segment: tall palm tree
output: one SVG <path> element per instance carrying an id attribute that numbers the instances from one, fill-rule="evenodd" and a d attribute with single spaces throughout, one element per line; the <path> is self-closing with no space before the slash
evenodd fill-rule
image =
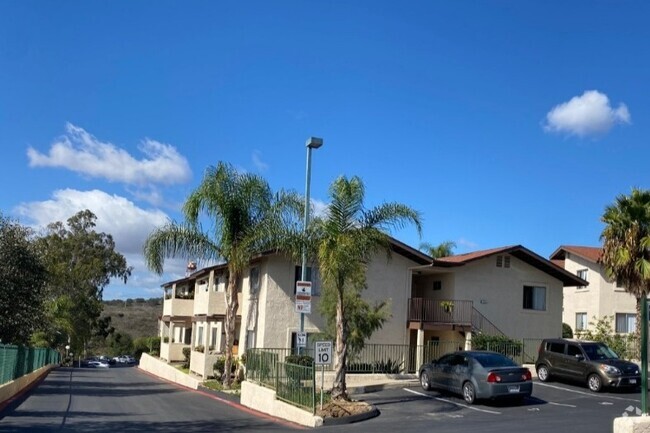
<path id="1" fill-rule="evenodd" d="M 603 244 L 603 252 L 601 261 L 609 276 L 613 278 L 637 299 L 637 317 L 636 326 L 638 335 L 640 328 L 640 300 L 648 295 L 650 287 L 650 192 L 634 188 L 629 196 L 625 195 L 619 195 L 613 204 L 606 207 L 602 220 L 605 224 L 601 237 Z"/>
<path id="2" fill-rule="evenodd" d="M 419 249 L 435 259 L 439 258 L 446 257 L 453 255 L 453 249 L 457 246 L 455 242 L 451 241 L 444 241 L 437 245 L 433 245 L 427 242 L 421 243 Z"/>
<path id="3" fill-rule="evenodd" d="M 421 234 L 421 222 L 419 213 L 403 204 L 395 203 L 386 203 L 368 210 L 363 207 L 365 189 L 362 180 L 357 177 L 340 177 L 331 184 L 329 192 L 331 201 L 324 217 L 314 219 L 312 238 L 323 286 L 324 296 L 332 296 L 336 303 L 336 352 L 337 356 L 332 397 L 347 399 L 346 380 L 346 363 L 348 352 L 349 316 L 350 302 L 355 300 L 366 285 L 366 272 L 369 263 L 376 254 L 383 251 L 390 256 L 390 238 L 388 232 L 391 228 L 400 228 L 412 223 Z"/>
<path id="4" fill-rule="evenodd" d="M 231 384 L 232 349 L 235 337 L 236 314 L 238 307 L 237 290 L 243 275 L 253 257 L 262 252 L 272 250 L 280 243 L 274 237 L 283 232 L 282 227 L 296 225 L 301 213 L 301 199 L 293 193 L 281 192 L 274 194 L 266 181 L 261 177 L 247 173 L 239 173 L 229 164 L 220 161 L 217 166 L 208 168 L 200 184 L 189 196 L 183 206 L 184 223 L 171 222 L 154 230 L 145 241 L 144 254 L 147 266 L 156 273 L 162 274 L 165 257 L 195 258 L 207 262 L 221 260 L 226 261 L 229 275 L 225 296 L 226 300 L 225 330 L 226 348 L 224 371 L 222 382 L 228 388 Z M 204 231 L 199 218 L 206 218 L 210 224 L 209 231 Z"/>

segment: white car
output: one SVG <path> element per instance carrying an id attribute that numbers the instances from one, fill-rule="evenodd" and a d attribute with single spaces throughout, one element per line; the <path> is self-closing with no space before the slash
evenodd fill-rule
<path id="1" fill-rule="evenodd" d="M 95 360 L 87 362 L 87 366 L 90 368 L 109 368 L 109 363 L 105 361 Z"/>

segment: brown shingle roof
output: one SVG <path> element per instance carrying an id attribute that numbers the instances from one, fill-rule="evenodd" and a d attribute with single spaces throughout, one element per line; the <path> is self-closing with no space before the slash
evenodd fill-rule
<path id="1" fill-rule="evenodd" d="M 589 283 L 585 281 L 549 260 L 520 245 L 515 245 L 479 251 L 436 259 L 433 262 L 432 267 L 445 267 L 462 266 L 470 262 L 499 254 L 508 254 L 556 278 L 562 282 L 564 286 L 585 286 Z"/>
<path id="2" fill-rule="evenodd" d="M 551 260 L 562 260 L 566 259 L 566 254 L 567 252 L 571 253 L 595 263 L 599 263 L 602 253 L 602 248 L 600 247 L 577 246 L 571 245 L 561 245 L 555 252 L 550 255 Z"/>

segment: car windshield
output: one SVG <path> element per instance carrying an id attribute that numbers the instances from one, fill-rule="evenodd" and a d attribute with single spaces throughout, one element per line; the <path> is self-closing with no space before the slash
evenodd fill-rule
<path id="1" fill-rule="evenodd" d="M 583 344 L 582 347 L 586 355 L 589 360 L 599 360 L 614 359 L 618 359 L 617 354 L 611 350 L 608 346 L 604 344 L 595 343 L 593 344 Z"/>
<path id="2" fill-rule="evenodd" d="M 511 360 L 511 359 L 499 354 L 486 353 L 484 354 L 477 354 L 473 355 L 474 359 L 482 366 L 487 368 L 498 367 L 504 367 L 519 366 L 515 362 Z"/>

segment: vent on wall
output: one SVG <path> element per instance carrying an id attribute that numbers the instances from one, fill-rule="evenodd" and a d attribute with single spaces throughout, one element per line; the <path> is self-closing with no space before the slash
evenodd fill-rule
<path id="1" fill-rule="evenodd" d="M 434 291 L 441 290 L 442 288 L 442 281 L 433 281 L 433 289 Z"/>
<path id="2" fill-rule="evenodd" d="M 496 257 L 496 267 L 503 268 L 510 268 L 510 256 L 506 256 L 498 255 Z"/>

